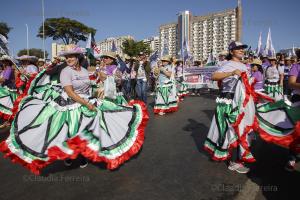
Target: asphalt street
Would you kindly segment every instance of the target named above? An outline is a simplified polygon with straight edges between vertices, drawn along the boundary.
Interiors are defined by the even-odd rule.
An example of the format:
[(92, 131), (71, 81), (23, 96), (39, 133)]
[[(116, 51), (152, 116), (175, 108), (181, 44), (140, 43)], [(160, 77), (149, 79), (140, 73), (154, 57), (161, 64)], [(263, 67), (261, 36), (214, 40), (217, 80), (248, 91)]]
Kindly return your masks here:
[[(56, 162), (44, 169), (41, 176), (35, 176), (22, 166), (14, 164), (9, 159), (4, 159), (1, 153), (0, 164), (0, 200), (13, 199), (24, 200), (30, 199), (57, 200), (61, 199), (114, 200), (161, 200), (159, 199), (170, 200), (243, 199), (291, 199), (298, 194), (300, 177), (299, 171), (293, 172), (286, 172), (283, 168), (287, 158), (287, 150), (274, 145), (265, 143), (258, 138), (254, 143), (252, 150), (258, 162), (250, 165), (251, 171), (246, 175), (230, 171), (224, 162), (213, 162), (203, 148), (203, 144), (209, 129), (215, 106), (215, 94), (205, 93), (199, 97), (187, 97), (181, 104), (178, 112), (162, 116), (154, 116), (152, 111), (153, 99), (149, 99), (149, 107), (150, 119), (145, 133), (146, 137), (143, 147), (140, 153), (116, 170), (112, 171), (107, 170), (104, 164), (95, 164), (91, 163), (84, 169), (79, 168), (78, 162), (68, 169), (62, 162)], [(2, 130), (0, 134), (0, 141), (4, 140), (8, 136), (8, 131)]]

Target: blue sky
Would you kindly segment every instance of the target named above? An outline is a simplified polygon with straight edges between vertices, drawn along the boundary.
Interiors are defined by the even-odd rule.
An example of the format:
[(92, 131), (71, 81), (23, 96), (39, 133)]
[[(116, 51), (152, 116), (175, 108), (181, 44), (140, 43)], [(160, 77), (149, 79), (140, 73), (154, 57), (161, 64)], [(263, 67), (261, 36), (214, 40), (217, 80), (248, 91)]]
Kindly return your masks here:
[[(133, 35), (135, 39), (140, 40), (152, 36), (158, 35), (158, 29), (161, 24), (177, 21), (176, 13), (185, 10), (190, 10), (193, 15), (204, 15), (211, 12), (216, 12), (236, 7), (238, 0), (130, 0), (115, 0), (111, 1), (93, 0), (45, 0), (45, 17), (50, 18), (63, 16), (77, 20), (98, 30), (95, 39), (98, 41), (112, 36)], [(243, 42), (252, 46), (252, 50), (256, 48), (259, 32), (263, 31), (263, 43), (265, 45), (268, 28), (271, 27), (273, 43), (276, 50), (290, 47), (294, 44), (300, 47), (300, 38), (299, 14), (300, 0), (287, 0), (283, 1), (265, 0), (242, 0), (243, 10)], [(42, 23), (41, 6), (41, 0), (28, 0), (24, 1), (16, 0), (2, 2), (0, 20), (9, 24), (13, 29), (9, 34), (9, 46), (15, 54), (21, 49), (26, 48), (26, 23), (29, 27), (29, 48), (42, 48), (42, 40), (36, 37), (39, 27)], [(51, 54), (51, 47), (52, 39), (46, 39), (46, 50)]]

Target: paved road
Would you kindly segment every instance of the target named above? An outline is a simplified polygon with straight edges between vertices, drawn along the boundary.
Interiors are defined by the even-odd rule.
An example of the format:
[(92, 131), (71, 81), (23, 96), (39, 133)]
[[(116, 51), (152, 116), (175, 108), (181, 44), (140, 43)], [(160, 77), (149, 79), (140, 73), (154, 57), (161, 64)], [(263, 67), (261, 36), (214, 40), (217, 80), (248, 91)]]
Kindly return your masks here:
[[(287, 199), (288, 195), (295, 195), (299, 186), (300, 172), (288, 173), (281, 170), (286, 160), (287, 151), (278, 147), (264, 143), (260, 139), (256, 141), (253, 150), (258, 161), (255, 165), (251, 166), (252, 171), (246, 176), (229, 171), (224, 163), (212, 162), (202, 148), (209, 128), (215, 105), (214, 101), (215, 95), (205, 94), (200, 97), (189, 97), (181, 103), (180, 110), (176, 113), (165, 116), (154, 116), (150, 110), (150, 120), (146, 132), (146, 138), (142, 151), (133, 159), (126, 163), (117, 170), (113, 171), (106, 170), (103, 164), (90, 164), (87, 168), (81, 169), (76, 165), (67, 169), (62, 162), (57, 162), (46, 168), (43, 172), (43, 176), (34, 176), (21, 166), (13, 164), (7, 159), (0, 158), (0, 176), (1, 180), (0, 191), (0, 199), (16, 199), (20, 200), (27, 199), (57, 199), (122, 200), (141, 200), (172, 199), (176, 200), (233, 199)], [(8, 135), (2, 132), (0, 139), (2, 140)]]

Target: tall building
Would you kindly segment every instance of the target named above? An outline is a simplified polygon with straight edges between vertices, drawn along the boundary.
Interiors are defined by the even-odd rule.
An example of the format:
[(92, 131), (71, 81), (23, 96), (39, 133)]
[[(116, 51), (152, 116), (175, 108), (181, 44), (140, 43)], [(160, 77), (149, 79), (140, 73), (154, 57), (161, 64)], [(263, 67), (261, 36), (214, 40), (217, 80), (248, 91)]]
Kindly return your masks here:
[(178, 14), (178, 45), (179, 49), (183, 49), (183, 47), (184, 41), (189, 48), (190, 45), (191, 33), (191, 29), (192, 15), (190, 11), (183, 11)]
[(99, 47), (100, 45), (101, 52), (105, 52), (113, 50), (112, 49), (112, 46), (114, 42), (117, 50), (117, 52), (116, 53), (122, 56), (123, 54), (122, 48), (123, 42), (127, 40), (127, 39), (131, 39), (134, 40), (134, 38), (132, 36), (128, 35), (129, 36), (124, 36), (113, 38), (115, 37), (111, 37), (99, 42), (98, 43)]
[(65, 45), (63, 44), (52, 43), (51, 48), (52, 48), (51, 52), (52, 58), (52, 60), (59, 55), (60, 52), (64, 51)]
[(196, 60), (204, 60), (208, 58), (211, 51), (215, 57), (216, 55), (223, 50), (227, 49), (229, 43), (233, 40), (241, 41), (242, 33), (242, 9), (241, 0), (238, 0), (238, 5), (235, 9), (230, 9), (220, 12), (213, 13), (203, 16), (194, 16), (188, 11), (183, 11), (178, 14), (178, 22), (162, 25), (160, 27), (160, 50), (162, 51), (168, 43), (169, 55), (173, 56), (179, 53), (185, 40), (191, 53)]
[(213, 13), (209, 15), (205, 16), (197, 16), (193, 17), (192, 22), (192, 30), (191, 51), (193, 55), (195, 60), (204, 60), (208, 58), (210, 51), (215, 56), (223, 50), (227, 49), (228, 45), (232, 40), (236, 40), (236, 35), (237, 30), (236, 25), (236, 13), (234, 9), (217, 13)]
[(143, 40), (142, 40), (144, 43), (149, 45), (150, 46), (150, 50), (153, 52), (155, 51), (159, 51), (160, 44), (159, 41), (159, 37), (157, 36), (153, 36), (155, 37), (150, 37)]
[(171, 23), (169, 24), (161, 25), (160, 28), (159, 43), (160, 41), (160, 52), (165, 52), (166, 49), (168, 53), (170, 55), (177, 55), (177, 49), (178, 51), (177, 44), (178, 44), (177, 39), (178, 41), (177, 32), (177, 23)]

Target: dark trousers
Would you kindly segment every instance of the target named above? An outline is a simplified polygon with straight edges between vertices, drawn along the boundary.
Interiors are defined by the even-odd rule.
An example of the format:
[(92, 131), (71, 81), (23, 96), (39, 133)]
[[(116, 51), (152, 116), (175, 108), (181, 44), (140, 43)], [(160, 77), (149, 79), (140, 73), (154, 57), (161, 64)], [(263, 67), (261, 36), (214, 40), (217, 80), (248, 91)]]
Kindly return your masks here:
[(136, 92), (138, 99), (144, 101), (144, 103), (147, 103), (147, 83), (148, 85), (147, 81), (145, 81), (142, 79), (137, 79), (136, 88)]

